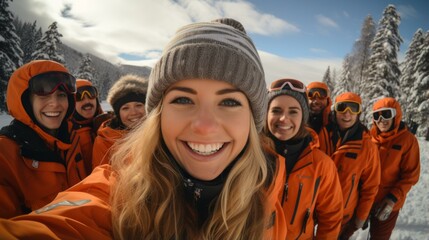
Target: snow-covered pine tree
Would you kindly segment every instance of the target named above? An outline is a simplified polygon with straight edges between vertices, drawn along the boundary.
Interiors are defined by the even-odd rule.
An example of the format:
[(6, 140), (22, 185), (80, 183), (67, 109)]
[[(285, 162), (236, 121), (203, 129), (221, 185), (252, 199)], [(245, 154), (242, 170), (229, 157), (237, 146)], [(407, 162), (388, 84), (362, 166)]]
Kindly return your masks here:
[(365, 81), (367, 77), (368, 61), (371, 53), (371, 49), (370, 45), (374, 38), (376, 30), (375, 24), (371, 15), (368, 15), (365, 19), (362, 25), (360, 37), (356, 41), (353, 46), (352, 55), (351, 53), (349, 62), (350, 71), (350, 75), (349, 77), (351, 81), (348, 81), (349, 91), (354, 92), (360, 94), (362, 85)]
[(64, 64), (65, 62), (63, 55), (59, 52), (59, 50), (58, 46), (61, 42), (60, 38), (63, 35), (58, 32), (57, 22), (53, 22), (48, 28), (48, 29), (44, 34), (42, 38), (37, 42), (37, 46), (35, 51), (33, 52), (32, 57), (34, 59), (40, 59), (51, 60)]
[(322, 83), (323, 81), (326, 85), (327, 83), (328, 88), (332, 91), (335, 87), (335, 83), (332, 81), (330, 71), (330, 66), (328, 66), (327, 70), (326, 70), (324, 75), (322, 79)]
[(424, 39), (424, 34), (422, 29), (418, 29), (415, 33), (406, 53), (405, 59), (401, 65), (402, 68), (401, 73), (400, 83), (402, 94), (399, 99), (403, 110), (404, 121), (408, 123), (410, 122), (410, 115), (416, 112), (411, 110), (418, 108), (412, 104), (416, 96), (415, 96), (418, 86), (417, 87), (416, 75), (414, 75), (416, 63), (422, 47)]
[(79, 78), (85, 79), (90, 81), (94, 84), (92, 85), (96, 85), (94, 79), (95, 81), (94, 76), (95, 70), (93, 66), (92, 65), (92, 60), (88, 53), (87, 55), (86, 53), (82, 59), (76, 74), (76, 77)]
[(335, 86), (335, 88), (332, 92), (331, 95), (331, 99), (334, 100), (336, 99), (334, 98), (342, 93), (351, 91), (351, 90), (350, 86), (353, 85), (351, 78), (351, 56), (347, 55), (343, 61), (342, 67), (342, 71), (340, 77), (340, 78)]
[(397, 53), (402, 42), (398, 27), (401, 19), (394, 5), (389, 4), (384, 11), (381, 19), (379, 22), (376, 34), (371, 44), (372, 51), (369, 60), (368, 73), (368, 78), (363, 87), (361, 94), (363, 102), (364, 119), (363, 120), (364, 124), (368, 125), (372, 122), (371, 112), (373, 103), (381, 97), (392, 97), (397, 98), (401, 95), (399, 85), (400, 70), (397, 58)]
[(36, 50), (37, 42), (37, 41), (41, 39), (42, 35), (42, 32), (40, 26), (37, 30), (37, 22), (35, 21), (32, 23), (25, 22), (23, 23), (19, 18), (15, 18), (14, 23), (17, 30), (17, 34), (20, 38), (21, 39), (21, 43), (20, 45), (23, 52), (23, 57), (22, 59), (24, 64), (29, 62), (33, 59), (32, 56), (33, 52)]
[(16, 33), (16, 30), (13, 21), (14, 18), (12, 13), (8, 10), (9, 6), (9, 0), (0, 0), (0, 112), (5, 111), (6, 107), (5, 99), (7, 82), (14, 70), (22, 65), (22, 57), (23, 53), (20, 47), (20, 40)]
[(424, 36), (424, 41), (420, 53), (417, 57), (414, 70), (414, 76), (416, 80), (415, 85), (417, 86), (413, 92), (414, 101), (412, 102), (410, 107), (412, 111), (411, 119), (419, 125), (417, 132), (417, 136), (425, 136), (429, 128), (429, 118), (428, 120), (429, 112), (429, 31), (427, 31)]

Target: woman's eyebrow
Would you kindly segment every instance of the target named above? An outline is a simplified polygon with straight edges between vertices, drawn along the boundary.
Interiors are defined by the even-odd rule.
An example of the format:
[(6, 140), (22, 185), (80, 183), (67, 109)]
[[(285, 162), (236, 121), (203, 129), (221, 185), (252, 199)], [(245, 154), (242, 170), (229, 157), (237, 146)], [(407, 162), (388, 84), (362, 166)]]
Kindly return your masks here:
[(177, 91), (181, 91), (186, 92), (191, 94), (195, 94), (194, 95), (198, 93), (194, 90), (194, 89), (186, 87), (174, 86), (170, 88), (165, 92), (168, 93), (175, 90)]

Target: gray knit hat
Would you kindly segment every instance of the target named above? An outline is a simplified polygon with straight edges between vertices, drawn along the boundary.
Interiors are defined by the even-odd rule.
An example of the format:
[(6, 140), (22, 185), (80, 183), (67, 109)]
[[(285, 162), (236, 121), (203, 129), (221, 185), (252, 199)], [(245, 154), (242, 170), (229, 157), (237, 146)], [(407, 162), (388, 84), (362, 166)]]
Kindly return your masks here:
[(244, 92), (249, 100), (255, 123), (258, 131), (262, 130), (264, 124), (266, 112), (266, 86), (263, 68), (257, 51), (252, 41), (246, 34), (244, 28), (241, 23), (233, 19), (225, 18), (215, 20), (211, 22), (205, 22), (190, 24), (179, 29), (165, 48), (161, 57), (152, 70), (149, 80), (149, 85), (146, 103), (146, 109), (148, 114), (160, 102), (165, 91), (170, 85), (180, 80), (200, 78), (207, 79), (219, 80), (227, 82)]
[(148, 87), (148, 82), (145, 78), (135, 75), (131, 74), (127, 74), (118, 79), (109, 90), (107, 100), (110, 104), (117, 115), (119, 114), (119, 110), (121, 106), (129, 102), (140, 102), (145, 103), (146, 95)]
[[(276, 86), (283, 85), (282, 89), (274, 90), (270, 89), (268, 93), (268, 107), (270, 103), (275, 97), (276, 97), (280, 95), (285, 95), (290, 96), (296, 99), (299, 103), (302, 109), (303, 117), (303, 123), (307, 123), (309, 118), (309, 112), (308, 99), (307, 97), (305, 84), (298, 80), (294, 79), (280, 79), (275, 81), (270, 85), (272, 86)], [(301, 92), (297, 90), (293, 90), (288, 84), (283, 83), (287, 81), (288, 81), (299, 86), (299, 88), (303, 88), (302, 92)]]

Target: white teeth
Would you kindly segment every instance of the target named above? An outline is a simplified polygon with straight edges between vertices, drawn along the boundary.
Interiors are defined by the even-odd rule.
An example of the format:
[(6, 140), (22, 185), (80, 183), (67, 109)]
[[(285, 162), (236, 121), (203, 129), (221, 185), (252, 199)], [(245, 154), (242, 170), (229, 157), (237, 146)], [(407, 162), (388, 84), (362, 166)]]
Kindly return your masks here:
[(278, 128), (285, 130), (293, 129), (292, 128), (292, 126), (278, 126)]
[(205, 144), (200, 144), (188, 142), (188, 146), (195, 152), (202, 155), (210, 155), (216, 153), (223, 145), (223, 143)]
[(56, 117), (60, 115), (60, 112), (45, 112), (44, 114), (50, 117)]

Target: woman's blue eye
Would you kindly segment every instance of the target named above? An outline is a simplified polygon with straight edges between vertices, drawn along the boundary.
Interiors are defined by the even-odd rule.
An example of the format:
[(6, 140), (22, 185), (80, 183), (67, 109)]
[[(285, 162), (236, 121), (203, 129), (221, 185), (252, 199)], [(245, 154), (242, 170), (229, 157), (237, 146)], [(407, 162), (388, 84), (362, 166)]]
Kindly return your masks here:
[(178, 97), (174, 99), (169, 103), (178, 104), (192, 104), (192, 103), (191, 99), (190, 99), (186, 97)]
[(221, 104), (223, 106), (230, 106), (234, 107), (238, 106), (242, 106), (241, 102), (237, 100), (233, 99), (226, 99), (222, 101)]

